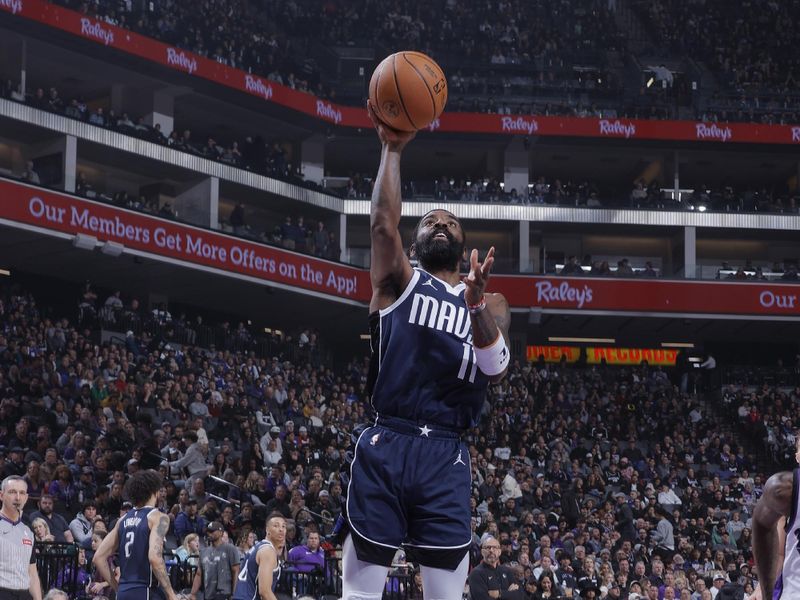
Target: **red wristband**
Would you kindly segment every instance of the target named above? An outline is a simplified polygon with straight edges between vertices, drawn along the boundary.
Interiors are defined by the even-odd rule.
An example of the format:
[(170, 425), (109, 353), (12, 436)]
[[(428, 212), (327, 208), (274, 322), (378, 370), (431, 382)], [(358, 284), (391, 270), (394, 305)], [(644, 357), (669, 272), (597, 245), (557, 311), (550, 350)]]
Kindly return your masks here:
[(480, 301), (476, 304), (471, 304), (467, 303), (467, 308), (471, 314), (475, 314), (480, 312), (486, 308), (485, 296), (482, 296)]

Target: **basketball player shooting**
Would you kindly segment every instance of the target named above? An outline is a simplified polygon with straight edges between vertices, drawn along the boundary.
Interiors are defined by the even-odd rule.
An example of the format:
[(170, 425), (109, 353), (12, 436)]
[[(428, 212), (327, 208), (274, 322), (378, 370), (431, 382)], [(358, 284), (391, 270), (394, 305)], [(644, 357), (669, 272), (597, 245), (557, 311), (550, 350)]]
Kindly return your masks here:
[(413, 269), (404, 251), (399, 228), (401, 213), (401, 187), (400, 166), (402, 151), (415, 134), (393, 130), (382, 123), (368, 103), (368, 110), (383, 147), (371, 205), (371, 278), (370, 327), (373, 353), (370, 376), (373, 406), (378, 415), (375, 425), (364, 430), (356, 443), (347, 498), (349, 534), (343, 543), (343, 597), (347, 600), (380, 600), (394, 551), (404, 546), (408, 560), (421, 565), (425, 599), (461, 600), (468, 569), (468, 549), (471, 541), (469, 502), (471, 490), (470, 456), (460, 437), (465, 430), (477, 424), (489, 381), (499, 381), (505, 375), (510, 357), (507, 340), (511, 312), (503, 295), (485, 293), (494, 258), (494, 247), (480, 263), (477, 250), (471, 251), (469, 275), (462, 280), (458, 268), (464, 256), (465, 235), (458, 217), (445, 210), (433, 210), (421, 217), (409, 252), (420, 264)]

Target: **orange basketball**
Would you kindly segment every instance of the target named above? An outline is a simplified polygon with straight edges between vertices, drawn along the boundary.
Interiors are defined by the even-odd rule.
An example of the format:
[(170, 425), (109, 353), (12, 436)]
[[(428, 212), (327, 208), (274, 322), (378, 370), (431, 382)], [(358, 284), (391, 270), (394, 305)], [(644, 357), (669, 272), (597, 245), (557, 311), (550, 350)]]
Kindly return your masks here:
[(427, 127), (443, 112), (447, 99), (447, 83), (444, 73), (437, 63), (427, 55), (412, 51), (402, 51), (388, 56), (377, 66), (370, 80), (369, 91), (370, 102), (378, 117), (390, 127), (403, 131), (413, 131)]

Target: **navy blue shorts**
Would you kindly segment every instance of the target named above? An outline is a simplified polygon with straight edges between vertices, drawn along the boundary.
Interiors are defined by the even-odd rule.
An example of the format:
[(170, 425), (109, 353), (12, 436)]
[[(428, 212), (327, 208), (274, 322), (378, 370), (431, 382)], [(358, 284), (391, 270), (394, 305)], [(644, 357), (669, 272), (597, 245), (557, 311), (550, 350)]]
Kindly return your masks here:
[(469, 454), (458, 433), (425, 426), (398, 419), (381, 418), (376, 425), (363, 430), (356, 446), (347, 497), (347, 514), (358, 558), (366, 562), (389, 565), (396, 549), (403, 545), (409, 561), (438, 568), (456, 569), (467, 552), (471, 541), (470, 515), (471, 477)]
[(119, 590), (116, 595), (116, 600), (167, 600), (162, 590), (158, 588), (136, 588), (134, 589)]

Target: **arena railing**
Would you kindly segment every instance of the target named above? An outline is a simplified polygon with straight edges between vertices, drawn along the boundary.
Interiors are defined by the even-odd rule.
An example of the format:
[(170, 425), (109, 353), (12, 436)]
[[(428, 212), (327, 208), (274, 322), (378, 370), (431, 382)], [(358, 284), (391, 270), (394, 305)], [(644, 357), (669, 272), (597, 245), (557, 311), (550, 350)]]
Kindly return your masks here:
[(52, 588), (57, 588), (66, 592), (70, 598), (76, 598), (82, 590), (79, 590), (78, 574), (79, 570), (79, 556), (78, 547), (71, 543), (49, 542), (37, 542), (34, 550), (37, 569), (43, 590), (48, 590)]

